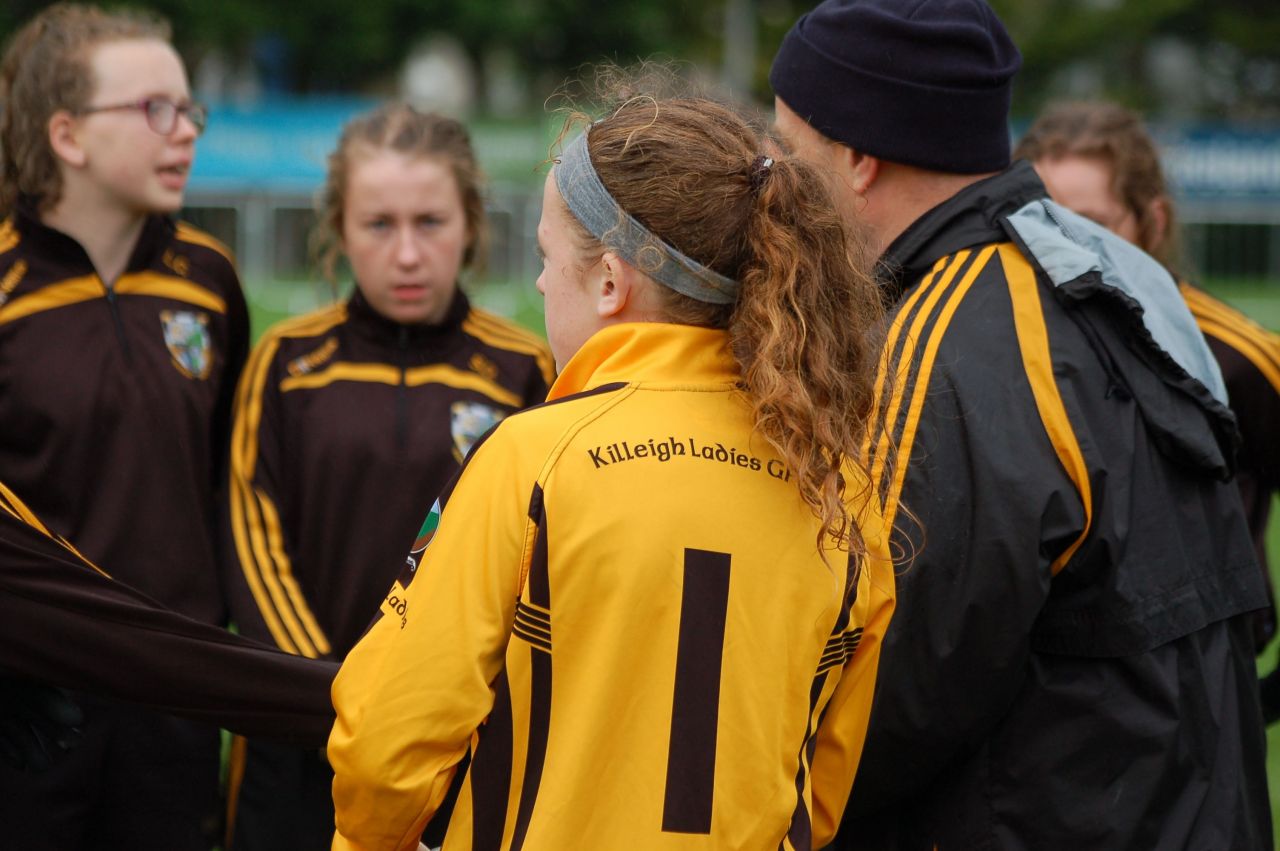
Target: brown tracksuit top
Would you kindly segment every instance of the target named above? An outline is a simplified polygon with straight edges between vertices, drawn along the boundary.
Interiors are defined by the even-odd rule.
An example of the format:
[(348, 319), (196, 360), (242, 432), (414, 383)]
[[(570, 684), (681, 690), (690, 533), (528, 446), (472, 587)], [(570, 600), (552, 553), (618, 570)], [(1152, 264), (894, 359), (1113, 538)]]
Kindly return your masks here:
[(123, 274), (108, 288), (100, 278), (80, 243), (40, 222), (29, 205), (23, 203), (0, 228), (0, 474), (53, 531), (73, 541), (89, 559), (112, 566), (117, 577), (177, 611), (203, 622), (220, 623), (226, 616), (216, 568), (216, 507), (233, 391), (248, 345), (248, 314), (228, 249), (204, 233), (163, 216), (149, 216)]
[(232, 444), (227, 583), (233, 615), (243, 633), (304, 656), (342, 658), (367, 627), (401, 568), (427, 509), (456, 471), (472, 443), (500, 418), (544, 399), (555, 369), (546, 344), (531, 333), (471, 305), (460, 290), (441, 325), (407, 327), (377, 315), (357, 290), (346, 302), (278, 324), (254, 348), (237, 393)]

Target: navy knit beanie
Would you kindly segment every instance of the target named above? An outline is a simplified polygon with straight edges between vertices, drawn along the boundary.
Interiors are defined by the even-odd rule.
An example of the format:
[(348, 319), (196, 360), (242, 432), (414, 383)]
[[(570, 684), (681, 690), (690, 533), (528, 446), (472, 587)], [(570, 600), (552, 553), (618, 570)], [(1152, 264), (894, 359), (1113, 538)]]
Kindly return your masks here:
[(771, 68), (770, 81), (775, 94), (822, 135), (882, 159), (949, 173), (972, 174), (1003, 170), (1010, 162), (1009, 112), (1012, 78), (1021, 65), (1021, 56), (997, 16), (983, 0), (827, 0), (797, 21), (785, 38)]

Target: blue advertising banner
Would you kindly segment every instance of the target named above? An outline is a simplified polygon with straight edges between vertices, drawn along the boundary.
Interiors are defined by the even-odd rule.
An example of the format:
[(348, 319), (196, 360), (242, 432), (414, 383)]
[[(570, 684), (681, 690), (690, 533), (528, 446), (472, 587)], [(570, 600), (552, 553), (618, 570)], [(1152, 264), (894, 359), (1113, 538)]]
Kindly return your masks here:
[[(328, 156), (336, 146), (343, 125), (352, 118), (377, 106), (382, 101), (366, 98), (281, 98), (268, 98), (247, 106), (211, 104), (208, 128), (198, 142), (190, 183), (192, 193), (311, 193), (323, 184)], [(480, 119), (468, 123), (480, 165), (490, 178), (534, 184), (546, 173), (538, 168), (546, 160), (552, 123), (549, 119), (502, 123)]]
[(1220, 200), (1239, 199), (1280, 201), (1280, 128), (1265, 130), (1244, 130), (1213, 126), (1184, 128), (1180, 130), (1163, 129), (1156, 135), (1161, 145), (1166, 173), (1176, 195), (1189, 200)]
[(192, 191), (239, 192), (311, 192), (322, 184), (326, 170), (326, 158), (336, 144), (341, 127), (350, 118), (376, 105), (377, 101), (353, 98), (322, 99), (267, 99), (248, 106), (211, 105), (208, 128), (198, 142), (190, 182)]

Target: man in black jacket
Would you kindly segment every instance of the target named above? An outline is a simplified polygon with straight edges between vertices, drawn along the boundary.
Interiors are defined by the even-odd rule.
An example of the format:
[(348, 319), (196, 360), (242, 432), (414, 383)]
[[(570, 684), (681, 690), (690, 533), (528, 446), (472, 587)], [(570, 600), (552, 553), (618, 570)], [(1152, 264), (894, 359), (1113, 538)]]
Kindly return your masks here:
[(1021, 57), (994, 13), (979, 0), (827, 0), (793, 26), (772, 66), (778, 127), (796, 152), (827, 167), (849, 216), (864, 220), (880, 250), (886, 298), (896, 304), (879, 381), (883, 426), (867, 443), (875, 487), (905, 561), (899, 576), (899, 606), (887, 638), (866, 747), (838, 848), (1271, 848), (1263, 738), (1246, 613), (1267, 604), (1238, 496), (1231, 484), (1236, 433), (1217, 367), (1169, 273), (1145, 254), (1102, 228), (1052, 203), (1029, 164), (1009, 165), (1008, 94)]

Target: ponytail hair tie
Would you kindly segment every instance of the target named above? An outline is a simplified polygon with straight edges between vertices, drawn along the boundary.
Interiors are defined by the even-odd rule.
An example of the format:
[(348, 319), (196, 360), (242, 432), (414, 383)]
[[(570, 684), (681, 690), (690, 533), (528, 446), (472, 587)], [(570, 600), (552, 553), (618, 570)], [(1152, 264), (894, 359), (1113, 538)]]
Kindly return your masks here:
[(749, 172), (749, 179), (751, 190), (753, 194), (758, 194), (774, 163), (774, 159), (763, 154), (756, 157), (752, 163)]

